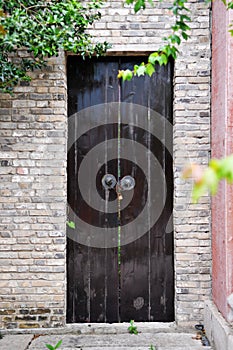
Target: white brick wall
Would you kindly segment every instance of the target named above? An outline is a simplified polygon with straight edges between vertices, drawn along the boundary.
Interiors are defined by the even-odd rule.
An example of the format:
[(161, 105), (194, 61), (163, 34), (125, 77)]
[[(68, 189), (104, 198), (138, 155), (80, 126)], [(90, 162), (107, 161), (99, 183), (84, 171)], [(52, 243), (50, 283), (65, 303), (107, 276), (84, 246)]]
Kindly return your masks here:
[(51, 60), (47, 70), (43, 72), (38, 71), (32, 74), (33, 78), (29, 86), (18, 86), (13, 97), (6, 94), (1, 95), (0, 114), (1, 125), (0, 129), (1, 147), (0, 157), (1, 161), (0, 219), (0, 327), (9, 328), (25, 328), (57, 326), (64, 325), (65, 319), (65, 254), (66, 240), (65, 235), (66, 223), (66, 125), (67, 121), (66, 104), (66, 84), (65, 63), (64, 56)]

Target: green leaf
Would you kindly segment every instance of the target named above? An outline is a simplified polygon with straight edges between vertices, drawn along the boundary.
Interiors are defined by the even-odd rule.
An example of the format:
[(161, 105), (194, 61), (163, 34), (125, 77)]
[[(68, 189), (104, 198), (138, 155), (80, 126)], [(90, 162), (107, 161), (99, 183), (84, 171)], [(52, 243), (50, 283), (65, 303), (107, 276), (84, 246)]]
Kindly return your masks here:
[(215, 169), (211, 167), (207, 167), (203, 173), (201, 179), (194, 184), (192, 195), (193, 202), (196, 203), (199, 199), (200, 197), (204, 195), (205, 195), (209, 190), (213, 196), (216, 192), (218, 187), (219, 179), (219, 178)]
[(145, 64), (143, 63), (137, 68), (136, 72), (137, 76), (141, 76), (145, 74), (146, 70)]
[(57, 341), (59, 342), (55, 345), (54, 350), (58, 349), (61, 345), (62, 344), (62, 340), (59, 340), (61, 341)]
[(192, 193), (192, 199), (193, 203), (197, 203), (200, 198), (201, 197), (207, 193), (208, 189), (208, 187), (207, 186), (202, 184), (203, 185), (198, 184), (200, 185), (194, 184), (193, 190)]
[(181, 40), (179, 36), (174, 34), (173, 36), (172, 34), (172, 40), (173, 40), (175, 44), (176, 42), (179, 46), (181, 42)]
[(158, 59), (159, 53), (157, 52), (155, 52), (151, 54), (150, 55), (148, 59), (148, 62), (154, 65)]
[(174, 32), (178, 31), (180, 28), (178, 25), (175, 25), (171, 27)]
[(133, 72), (128, 69), (124, 71), (121, 72), (123, 72), (122, 77), (123, 81), (129, 80), (128, 81), (132, 79), (133, 75)]
[(171, 47), (170, 48), (171, 55), (175, 61), (176, 57), (177, 58), (178, 49), (176, 47), (173, 46)]
[(71, 228), (71, 229), (75, 229), (75, 222), (71, 221), (67, 221), (67, 226)]
[(182, 31), (181, 36), (182, 34), (182, 37), (186, 40), (188, 40), (189, 36), (187, 33)]
[(223, 178), (230, 182), (232, 182), (233, 180), (233, 155), (227, 157), (222, 159), (219, 163), (219, 167), (217, 173), (220, 179), (224, 179)]
[(220, 168), (220, 161), (216, 159), (211, 159), (209, 163), (209, 167), (211, 167), (214, 171), (218, 172), (218, 171)]
[(166, 54), (162, 54), (161, 56), (160, 54), (158, 61), (160, 66), (165, 65), (167, 64), (168, 60), (168, 58)]
[(176, 24), (179, 25), (179, 29), (181, 29), (183, 31), (190, 30), (190, 27), (185, 23), (181, 21), (177, 21)]
[(156, 347), (152, 345), (150, 345), (149, 350), (156, 350)]
[(134, 325), (134, 321), (132, 319), (130, 322), (130, 326), (128, 328), (129, 333), (132, 334), (133, 334), (137, 335), (138, 333), (137, 327)]
[(154, 65), (150, 63), (149, 62), (146, 66), (146, 72), (145, 70), (146, 74), (148, 74), (151, 78), (152, 75), (155, 71)]
[(186, 20), (187, 21), (191, 21), (191, 18), (188, 16), (184, 14), (181, 14), (180, 17), (181, 22), (182, 21)]
[(145, 9), (145, 0), (137, 0), (134, 6), (134, 10), (136, 14), (141, 8)]
[(48, 349), (50, 350), (54, 350), (54, 347), (53, 346), (49, 344), (45, 344)]
[(218, 184), (218, 177), (216, 173), (212, 168), (208, 167), (205, 171), (203, 175), (203, 182), (207, 187), (210, 190), (211, 194), (215, 194), (217, 190)]

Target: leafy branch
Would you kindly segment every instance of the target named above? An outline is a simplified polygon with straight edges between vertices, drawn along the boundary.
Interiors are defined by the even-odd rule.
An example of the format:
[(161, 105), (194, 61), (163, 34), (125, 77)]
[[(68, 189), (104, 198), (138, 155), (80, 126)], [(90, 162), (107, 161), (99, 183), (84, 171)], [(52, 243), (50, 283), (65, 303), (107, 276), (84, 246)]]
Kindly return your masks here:
[[(85, 3), (74, 0), (52, 0), (48, 1), (36, 0), (0, 0), (0, 92), (11, 92), (15, 86), (21, 81), (30, 80), (28, 72), (45, 66), (48, 57), (58, 56), (60, 49), (81, 54), (85, 59), (85, 56), (100, 55), (104, 53), (109, 47), (108, 42), (92, 44), (90, 34), (86, 33), (86, 29), (101, 17), (99, 10), (102, 4), (102, 0), (91, 0)], [(27, 51), (30, 58), (26, 59), (17, 54), (20, 48)]]
[(228, 183), (233, 183), (233, 154), (229, 156), (219, 160), (215, 159), (210, 159), (209, 166), (203, 169), (197, 164), (192, 164), (188, 166), (184, 169), (183, 176), (185, 179), (189, 178), (193, 178), (194, 182), (194, 185), (192, 194), (192, 198), (194, 203), (198, 202), (199, 198), (204, 195), (209, 191), (212, 195), (216, 194), (220, 180), (226, 179)]
[[(176, 59), (178, 52), (178, 47), (181, 43), (182, 39), (187, 40), (189, 37), (188, 31), (191, 29), (187, 23), (191, 21), (191, 19), (188, 15), (190, 11), (186, 6), (187, 0), (175, 0), (170, 10), (175, 17), (175, 24), (171, 27), (172, 33), (168, 36), (163, 39), (165, 43), (160, 49), (149, 55), (147, 64), (143, 62), (139, 65), (135, 65), (133, 71), (129, 70), (120, 70), (118, 73), (118, 78), (122, 78), (124, 80), (131, 80), (133, 76), (149, 75), (150, 77), (155, 71), (155, 66), (157, 63), (161, 66), (167, 64), (170, 58)], [(126, 0), (127, 4), (135, 3), (134, 7), (134, 11), (137, 12), (141, 9), (143, 9), (146, 7), (145, 0)], [(151, 3), (152, 0), (148, 1)]]

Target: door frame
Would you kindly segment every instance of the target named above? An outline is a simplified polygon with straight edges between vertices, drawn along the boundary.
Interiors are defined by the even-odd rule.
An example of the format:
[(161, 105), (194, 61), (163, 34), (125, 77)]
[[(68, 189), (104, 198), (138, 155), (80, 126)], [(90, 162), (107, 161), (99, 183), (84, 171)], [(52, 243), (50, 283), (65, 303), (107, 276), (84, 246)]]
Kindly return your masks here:
[[(142, 60), (147, 57), (150, 53), (153, 53), (150, 51), (129, 51), (125, 52), (113, 51), (109, 51), (111, 52), (107, 52), (106, 56), (109, 57), (115, 56), (120, 57), (125, 57), (129, 56), (142, 57)], [(173, 249), (174, 247), (173, 254), (173, 271), (174, 291), (174, 296), (173, 300), (174, 308), (174, 321), (171, 321), (170, 323), (172, 323), (176, 322), (176, 300), (177, 302), (176, 295), (176, 290), (175, 286), (176, 278), (176, 265), (175, 244), (175, 224), (173, 219)], [(175, 194), (174, 177), (174, 170), (172, 179), (173, 183), (173, 211), (171, 212), (174, 212), (174, 198)], [(171, 99), (174, 101), (173, 95), (174, 87), (174, 81), (171, 86), (172, 90), (172, 95)], [(174, 63), (171, 64), (172, 68), (172, 77), (174, 77)], [(174, 119), (174, 103), (173, 101), (172, 116)], [(66, 56), (76, 56), (78, 55), (70, 54)], [(153, 321), (149, 323), (158, 323), (160, 322), (155, 322)], [(166, 322), (168, 325), (169, 323), (170, 322)], [(67, 103), (68, 105), (68, 101), (67, 99)], [(66, 296), (67, 298), (67, 294), (66, 292)]]

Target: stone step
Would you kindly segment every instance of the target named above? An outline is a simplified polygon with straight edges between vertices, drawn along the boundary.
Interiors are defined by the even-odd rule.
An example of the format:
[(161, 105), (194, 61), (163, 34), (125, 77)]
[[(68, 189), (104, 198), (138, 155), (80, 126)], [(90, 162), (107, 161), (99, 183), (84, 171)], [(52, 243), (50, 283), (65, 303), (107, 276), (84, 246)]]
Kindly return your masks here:
[[(74, 335), (70, 334), (62, 335), (51, 335), (41, 336), (32, 341), (29, 350), (41, 350), (45, 349), (45, 344), (50, 344), (55, 345), (62, 338), (62, 343), (61, 350), (71, 350), (75, 349), (92, 350), (98, 350), (102, 349), (109, 350), (149, 350), (151, 345), (157, 350), (203, 350), (203, 346), (199, 340), (193, 339), (195, 332), (191, 333), (141, 333), (137, 335), (127, 334), (97, 335)], [(205, 349), (211, 349), (211, 347), (205, 347)]]

